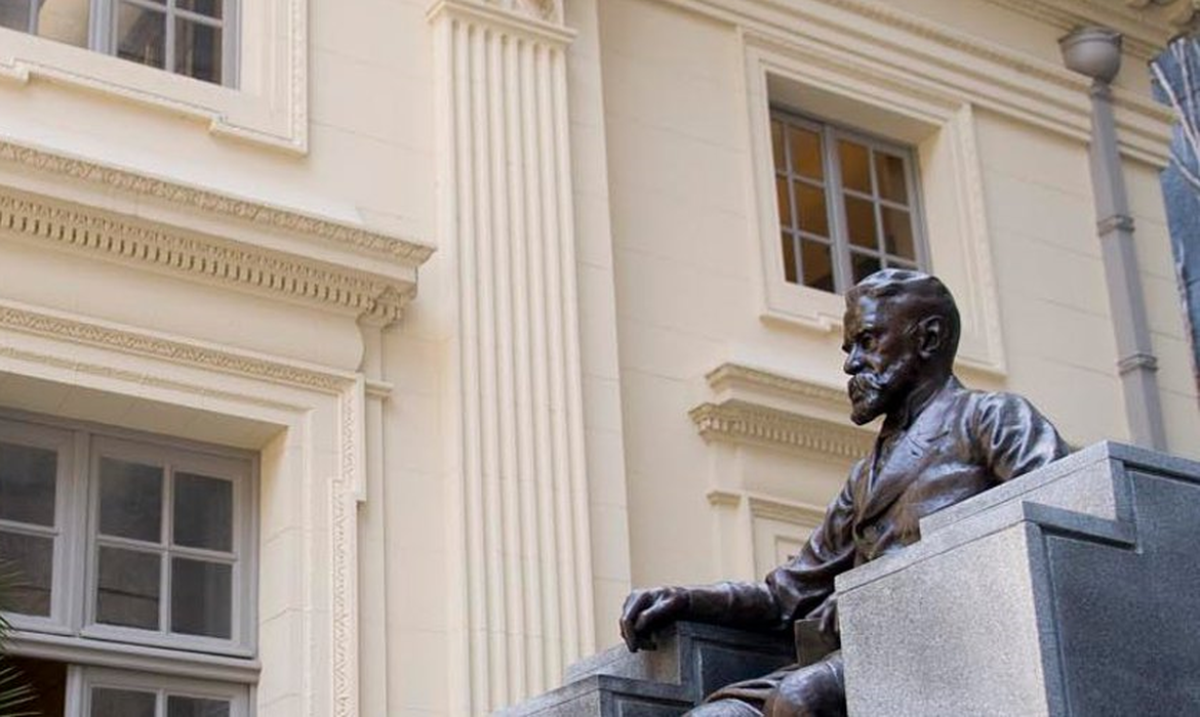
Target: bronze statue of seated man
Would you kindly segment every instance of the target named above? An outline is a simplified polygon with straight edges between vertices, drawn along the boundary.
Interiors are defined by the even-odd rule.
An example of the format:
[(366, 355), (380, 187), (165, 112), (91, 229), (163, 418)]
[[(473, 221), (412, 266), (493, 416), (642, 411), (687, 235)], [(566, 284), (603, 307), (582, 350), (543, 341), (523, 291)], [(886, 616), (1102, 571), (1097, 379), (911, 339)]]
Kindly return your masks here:
[[(860, 426), (880, 416), (885, 417), (871, 454), (852, 467), (847, 481), (801, 552), (758, 583), (729, 582), (697, 587), (663, 587), (632, 592), (625, 603), (619, 628), (628, 647), (635, 652), (653, 631), (681, 619), (746, 628), (780, 628), (804, 619), (818, 619), (826, 643), (839, 645), (834, 579), (838, 574), (919, 540), (919, 519), (1058, 459), (1068, 452), (1054, 426), (1025, 399), (1011, 394), (967, 390), (952, 373), (960, 332), (960, 319), (953, 297), (939, 279), (920, 272), (890, 269), (871, 275), (847, 292), (843, 346), (852, 420)], [(689, 714), (702, 716), (783, 717), (845, 715), (846, 705), (841, 654), (837, 649), (812, 665), (790, 667), (718, 690)]]

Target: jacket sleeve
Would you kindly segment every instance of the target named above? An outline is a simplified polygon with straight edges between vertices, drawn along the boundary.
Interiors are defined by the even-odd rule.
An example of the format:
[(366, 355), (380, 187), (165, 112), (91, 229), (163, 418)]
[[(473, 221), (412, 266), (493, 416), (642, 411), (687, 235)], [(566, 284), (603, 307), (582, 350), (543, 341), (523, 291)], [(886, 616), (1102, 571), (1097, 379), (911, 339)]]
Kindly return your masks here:
[(988, 466), (995, 477), (1002, 483), (1048, 464), (1068, 454), (1069, 450), (1053, 425), (1024, 398), (1008, 393), (990, 393), (982, 398), (976, 416), (974, 443), (981, 463)]

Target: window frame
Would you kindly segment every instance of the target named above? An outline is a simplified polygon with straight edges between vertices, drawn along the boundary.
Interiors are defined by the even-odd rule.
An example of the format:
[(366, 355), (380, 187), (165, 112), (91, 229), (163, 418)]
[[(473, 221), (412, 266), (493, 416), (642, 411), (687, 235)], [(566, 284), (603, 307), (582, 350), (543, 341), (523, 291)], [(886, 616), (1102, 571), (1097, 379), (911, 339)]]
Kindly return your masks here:
[[(779, 103), (771, 103), (768, 109), (768, 122), (780, 122), (783, 128), (784, 167), (780, 169), (772, 160), (772, 184), (782, 177), (787, 184), (792, 226), (784, 226), (777, 193), (775, 198), (778, 233), (781, 240), (785, 234), (792, 240), (797, 282), (787, 280), (786, 258), (780, 246), (777, 250), (778, 260), (784, 272), (784, 283), (799, 290), (813, 291), (841, 296), (854, 284), (852, 255), (866, 254), (878, 260), (882, 269), (894, 266), (929, 271), (930, 257), (916, 148), (810, 114), (800, 112)], [(820, 137), (826, 217), (830, 235), (827, 239), (799, 229), (794, 182), (812, 183), (811, 179), (795, 172), (791, 156), (792, 148), (786, 133), (789, 125), (815, 133)], [(873, 154), (882, 153), (899, 157), (904, 165), (904, 177), (909, 197), (909, 206), (903, 207), (881, 196), (875, 162), (868, 161), (872, 191), (869, 197), (843, 186), (838, 144), (843, 139), (865, 146)], [(884, 243), (883, 207), (898, 207), (910, 213), (915, 259), (910, 261), (887, 253)], [(845, 198), (848, 191), (851, 196), (871, 202), (876, 237), (874, 250), (856, 250), (850, 242)], [(802, 237), (830, 246), (833, 287), (832, 291), (804, 283), (803, 260), (800, 249)], [(775, 151), (773, 137), (768, 133), (772, 159)]]
[[(155, 12), (160, 12), (165, 16), (164, 57), (164, 68), (158, 68), (151, 65), (143, 65), (172, 75), (233, 89), (238, 89), (240, 70), (240, 18), (242, 1), (238, 0), (219, 0), (222, 4), (222, 19), (214, 22), (201, 14), (179, 9), (176, 0), (162, 0), (161, 7), (151, 0), (90, 0), (89, 39), (89, 49), (120, 60), (142, 64), (132, 60), (126, 60), (118, 56), (118, 6), (123, 3)], [(221, 80), (213, 83), (178, 72), (174, 67), (176, 34), (174, 19), (178, 17), (219, 27), (221, 31)]]
[[(72, 652), (84, 663), (96, 664), (94, 653), (112, 645), (120, 651), (145, 650), (146, 654), (178, 656), (180, 662), (229, 658), (239, 664), (257, 655), (259, 459), (253, 452), (99, 425), (0, 410), (0, 441), (13, 434), (31, 438), (30, 445), (53, 444), (59, 447), (54, 523), (59, 532), (54, 552), (50, 617), (4, 612), (15, 631), (14, 637), (39, 642), (38, 635), (54, 636), (55, 658), (74, 664)], [(237, 557), (231, 577), (230, 639), (170, 633), (164, 623), (158, 631), (94, 623), (98, 550), (98, 462), (106, 449), (134, 458), (170, 457), (174, 464), (185, 469), (213, 471), (215, 477), (233, 481), (232, 552)], [(171, 541), (164, 528), (162, 584), (169, 580)], [(170, 511), (168, 473), (164, 472), (164, 511)], [(169, 589), (160, 589), (160, 601), (170, 601)], [(160, 606), (160, 619), (170, 614), (168, 606)]]
[(251, 717), (253, 710), (251, 702), (251, 690), (248, 686), (184, 677), (160, 675), (109, 667), (71, 665), (68, 669), (66, 689), (65, 713), (72, 716), (89, 717), (91, 708), (91, 689), (96, 687), (156, 693), (156, 717), (166, 717), (166, 696), (172, 695), (210, 699), (224, 700), (230, 703), (230, 717)]

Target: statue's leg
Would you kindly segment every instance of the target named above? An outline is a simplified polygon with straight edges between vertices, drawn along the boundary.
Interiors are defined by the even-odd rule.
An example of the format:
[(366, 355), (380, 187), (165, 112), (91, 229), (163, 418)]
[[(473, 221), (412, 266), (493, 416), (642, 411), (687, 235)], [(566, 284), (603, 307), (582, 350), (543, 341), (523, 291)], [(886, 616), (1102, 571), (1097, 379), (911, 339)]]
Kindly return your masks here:
[(686, 717), (762, 717), (762, 712), (757, 708), (746, 702), (736, 699), (722, 699), (714, 701), (702, 703), (687, 713)]
[(846, 717), (847, 713), (845, 694), (843, 663), (839, 651), (831, 654), (822, 660), (800, 669), (786, 676), (772, 695), (767, 698), (762, 711), (764, 717)]

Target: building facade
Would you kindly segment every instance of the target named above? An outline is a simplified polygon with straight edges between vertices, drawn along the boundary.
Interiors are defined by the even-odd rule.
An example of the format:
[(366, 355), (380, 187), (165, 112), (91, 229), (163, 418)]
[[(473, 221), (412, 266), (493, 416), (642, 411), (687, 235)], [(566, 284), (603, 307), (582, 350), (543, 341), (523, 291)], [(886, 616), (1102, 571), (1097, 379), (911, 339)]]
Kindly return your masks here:
[[(630, 586), (755, 578), (799, 547), (873, 434), (849, 423), (841, 373), (841, 291), (879, 266), (921, 267), (941, 276), (957, 296), (965, 322), (958, 371), (969, 386), (1027, 394), (1075, 445), (1142, 435), (1123, 375), (1144, 370), (1164, 428), (1160, 448), (1195, 458), (1200, 416), (1158, 174), (1168, 165), (1172, 114), (1154, 101), (1145, 63), (1194, 21), (1193, 2), (1154, 0), (0, 0), (0, 554), (19, 569), (11, 650), (42, 689), (46, 711), (68, 715), (419, 716), (483, 714), (557, 685), (565, 665), (617, 640), (616, 616)], [(1091, 81), (1064, 68), (1058, 39), (1086, 24), (1121, 32), (1125, 64), (1113, 85), (1117, 152), (1129, 207), (1110, 217), (1093, 182)], [(1118, 280), (1132, 275), (1150, 351), (1125, 359)], [(1132, 233), (1135, 252), (1115, 271), (1102, 246), (1109, 227)]]

